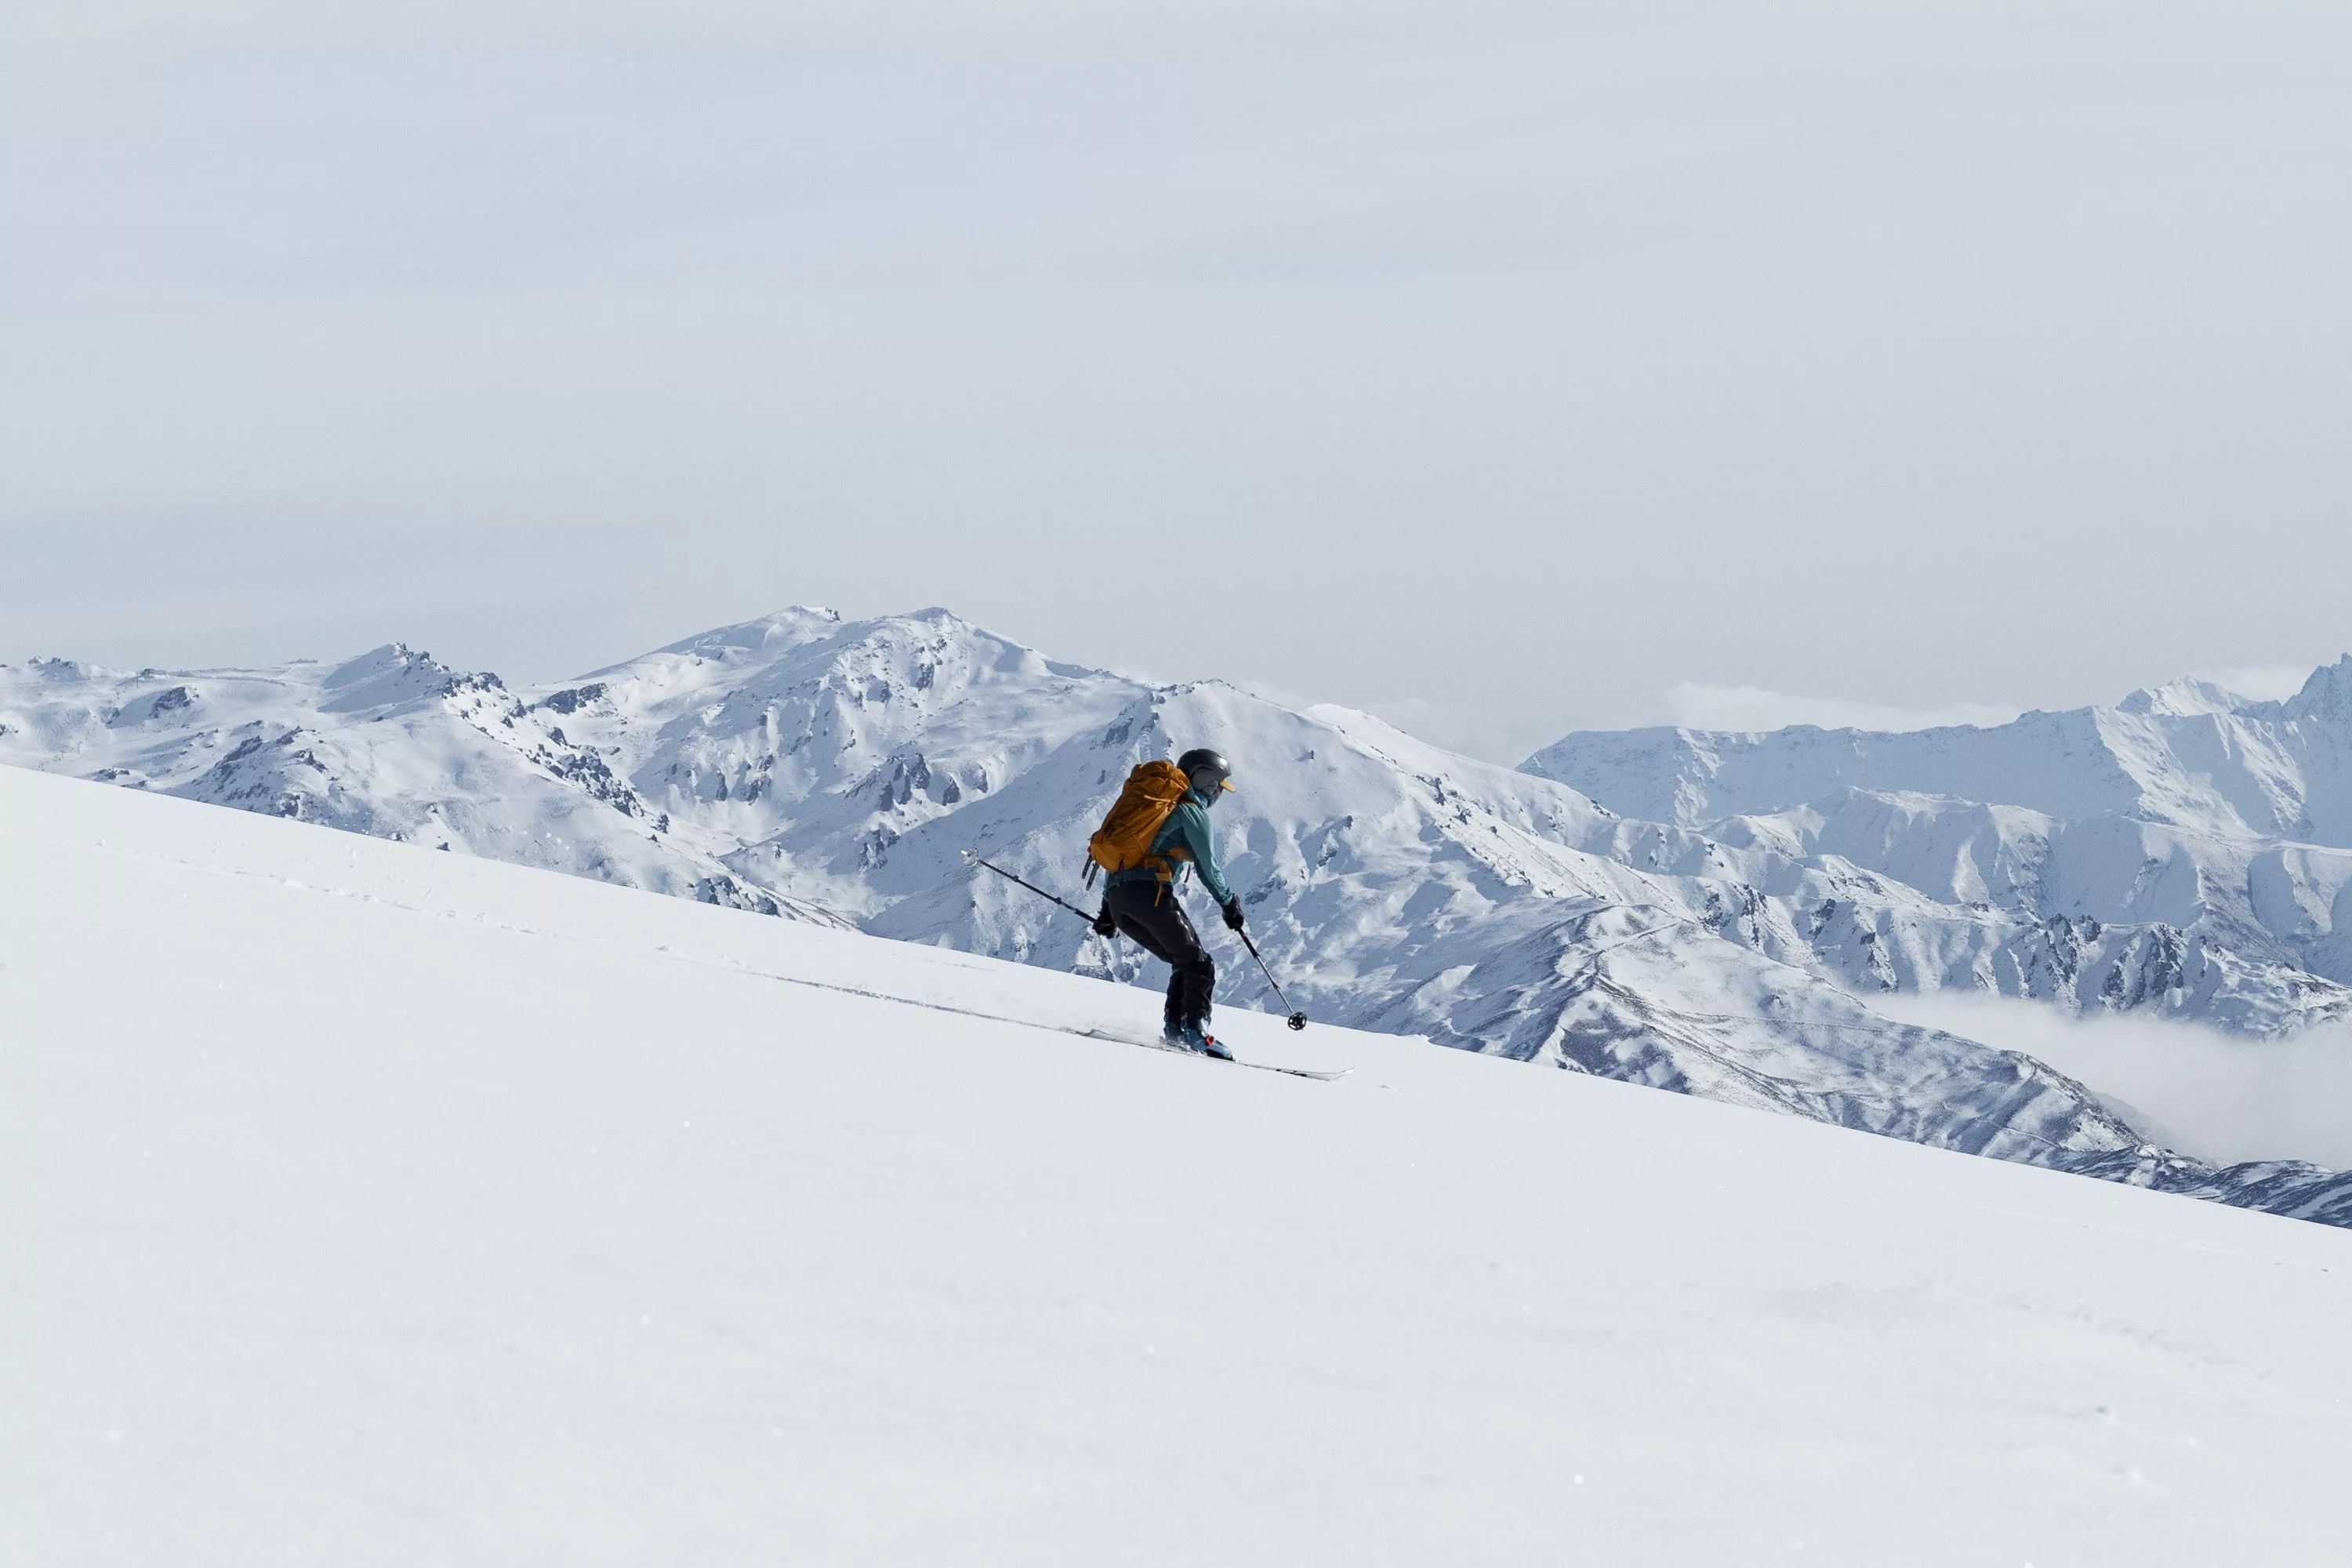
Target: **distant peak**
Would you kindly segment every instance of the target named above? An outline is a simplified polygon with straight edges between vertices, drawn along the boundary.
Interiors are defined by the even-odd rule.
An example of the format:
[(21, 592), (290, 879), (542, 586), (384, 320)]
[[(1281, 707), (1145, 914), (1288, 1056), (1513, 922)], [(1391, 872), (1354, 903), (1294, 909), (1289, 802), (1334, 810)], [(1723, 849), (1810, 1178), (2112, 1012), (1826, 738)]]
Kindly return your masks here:
[(390, 643), (339, 665), (323, 678), (321, 688), (332, 700), (321, 704), (321, 711), (339, 712), (405, 703), (447, 691), (456, 672), (429, 655), (401, 643)]
[[(836, 634), (843, 623), (839, 613), (823, 605), (795, 605), (753, 619), (713, 628), (665, 646), (647, 657), (679, 655), (725, 661), (745, 656), (772, 658)], [(632, 660), (589, 672), (583, 679), (619, 674), (639, 661)]]
[(429, 654), (414, 650), (405, 643), (394, 642), (381, 646), (343, 663), (329, 673), (321, 683), (327, 689), (335, 690), (383, 677), (420, 669), (444, 670)]
[(2347, 654), (2333, 664), (2324, 664), (2316, 668), (2299, 691), (2284, 705), (2284, 716), (2293, 719), (2319, 719), (2338, 721), (2352, 721), (2352, 654)]
[(920, 626), (931, 631), (976, 632), (980, 629), (947, 607), (934, 605), (907, 613), (882, 617), (870, 624), (877, 627)]
[(45, 681), (60, 682), (101, 678), (110, 672), (97, 666), (68, 658), (54, 657), (35, 657), (28, 662), (28, 668)]
[(2121, 711), (2159, 717), (2187, 717), (2203, 714), (2227, 714), (2243, 711), (2250, 700), (2212, 681), (2183, 678), (2152, 688), (2142, 689), (2130, 693), (2116, 705)]
[(795, 646), (830, 635), (844, 624), (840, 612), (823, 605), (797, 605), (730, 626), (717, 628), (688, 642), (740, 647), (778, 644)]

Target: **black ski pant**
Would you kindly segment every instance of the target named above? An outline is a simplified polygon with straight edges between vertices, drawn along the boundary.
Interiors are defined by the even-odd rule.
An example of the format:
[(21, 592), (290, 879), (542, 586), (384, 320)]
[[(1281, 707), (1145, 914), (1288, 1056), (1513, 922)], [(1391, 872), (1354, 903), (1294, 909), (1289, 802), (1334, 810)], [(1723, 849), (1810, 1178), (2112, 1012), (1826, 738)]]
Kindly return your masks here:
[(1214, 962), (1202, 946), (1172, 886), (1154, 880), (1138, 879), (1113, 884), (1106, 890), (1106, 906), (1121, 931), (1171, 967), (1164, 1016), (1165, 1030), (1172, 1036), (1189, 1027), (1204, 1028), (1210, 1017), (1215, 973)]

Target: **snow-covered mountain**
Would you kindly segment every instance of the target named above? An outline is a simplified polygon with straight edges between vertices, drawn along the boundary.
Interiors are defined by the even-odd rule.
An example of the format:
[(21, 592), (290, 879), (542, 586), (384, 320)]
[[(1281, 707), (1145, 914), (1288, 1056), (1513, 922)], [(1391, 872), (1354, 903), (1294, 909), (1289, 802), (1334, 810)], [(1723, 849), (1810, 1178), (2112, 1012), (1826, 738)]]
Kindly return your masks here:
[(2254, 702), (2193, 680), (2135, 693), (2115, 707), (2025, 715), (2009, 725), (1888, 734), (1800, 727), (1753, 735), (1675, 729), (1572, 734), (1522, 764), (1626, 814), (1679, 825), (1728, 848), (1750, 881), (1792, 861), (1809, 868), (1801, 888), (1774, 890), (1805, 925), (1812, 952), (1857, 989), (1977, 990), (2053, 1000), (2072, 1010), (2148, 1008), (2267, 1037), (2352, 1015), (2352, 656), (2319, 669), (2285, 702)]
[(831, 912), (743, 882), (709, 852), (696, 829), (673, 826), (593, 750), (571, 743), (551, 714), (533, 711), (490, 674), (459, 672), (398, 644), (334, 665), (302, 662), (268, 668), (123, 674), (59, 658), (0, 668), (0, 761), (604, 880), (742, 909), (842, 923)]
[(2208, 682), (2185, 680), (2136, 692), (2113, 707), (2026, 714), (2006, 725), (1885, 733), (1802, 726), (1748, 734), (1673, 729), (1573, 734), (1528, 760), (1527, 770), (1566, 782), (1632, 816), (1696, 826), (1736, 815), (1775, 811), (1850, 789), (1913, 793), (2017, 806), (2057, 821), (2127, 814), (2195, 833), (2282, 839), (2352, 849), (2352, 655), (2314, 672), (2298, 694), (2283, 701), (2252, 701)]
[[(1133, 763), (1205, 743), (1237, 760), (1240, 790), (1215, 822), (1228, 873), (1289, 996), (1320, 1018), (1781, 1110), (1937, 1145), (2117, 1177), (2321, 1218), (2352, 1218), (2352, 1188), (2306, 1166), (2209, 1168), (2161, 1152), (2093, 1091), (2025, 1056), (1881, 1017), (1865, 1000), (1884, 989), (1987, 988), (2086, 1006), (2163, 1008), (2267, 1036), (2352, 1011), (2336, 910), (2352, 854), (2262, 837), (2246, 818), (2189, 809), (2245, 790), (2196, 771), (2200, 732), (2237, 756), (2260, 734), (2274, 798), (2326, 821), (2351, 721), (2326, 671), (2292, 704), (2257, 706), (2188, 687), (2021, 730), (1904, 736), (1572, 736), (1517, 772), (1450, 754), (1347, 709), (1292, 710), (1217, 682), (1161, 688), (1057, 662), (938, 610), (860, 623), (800, 608), (698, 637), (562, 685), (518, 692), (394, 647), (338, 667), (123, 676), (53, 660), (0, 672), (0, 759), (1077, 973), (1134, 979), (1152, 965), (1008, 881), (970, 871), (965, 848), (1076, 900), (1087, 834)], [(1221, 994), (1271, 1005), (1261, 976), (1228, 956)], [(2129, 764), (2089, 756), (2089, 735), (2130, 739)], [(2113, 777), (2147, 780), (2126, 801)], [(1988, 786), (1986, 799), (1927, 790)]]

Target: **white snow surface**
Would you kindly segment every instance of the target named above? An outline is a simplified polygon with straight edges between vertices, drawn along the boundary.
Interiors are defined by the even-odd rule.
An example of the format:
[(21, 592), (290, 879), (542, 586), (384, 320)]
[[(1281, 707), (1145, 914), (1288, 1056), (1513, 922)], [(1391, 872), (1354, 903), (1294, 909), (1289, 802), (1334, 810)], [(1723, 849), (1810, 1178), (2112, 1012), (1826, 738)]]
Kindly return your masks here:
[[(2121, 1105), (2025, 1055), (1882, 1016), (1868, 999), (1895, 992), (2000, 993), (2075, 1012), (2137, 1012), (2196, 1020), (2268, 1040), (2352, 1017), (2352, 851), (2326, 837), (2352, 816), (2352, 663), (2322, 670), (2287, 703), (2255, 704), (2195, 682), (1994, 731), (1571, 737), (1516, 772), (1450, 753), (1344, 708), (1292, 709), (1216, 682), (1161, 687), (1059, 662), (939, 609), (864, 622), (805, 607), (707, 633), (563, 685), (519, 692), (394, 644), (338, 667), (123, 675), (53, 659), (0, 671), (0, 760), (868, 932), (1156, 986), (1163, 970), (1012, 883), (969, 868), (966, 848), (1076, 900), (1087, 838), (1129, 767), (1204, 743), (1235, 759), (1240, 790), (1215, 816), (1221, 858), (1291, 1000), (1322, 1018), (1983, 1153), (2210, 1195), (2313, 1218), (2352, 1221), (2352, 1177), (2331, 1183), (2294, 1146), (2224, 1172), (2168, 1156)], [(1219, 995), (1245, 1008), (1279, 1005), (1247, 959), (1224, 964)], [(2237, 773), (2199, 771), (2208, 752), (2246, 763)]]
[(1244, 1056), (1355, 1069), (1328, 1085), (1075, 1037), (1042, 1025), (1148, 1024), (1153, 1002), (1131, 988), (14, 769), (0, 773), (0, 1226), (9, 1241), (0, 1310), (0, 1560), (30, 1563), (1392, 1563), (2321, 1564), (2346, 1561), (2339, 1482), (2352, 1458), (2352, 1235), (1381, 1035), (1226, 1016)]

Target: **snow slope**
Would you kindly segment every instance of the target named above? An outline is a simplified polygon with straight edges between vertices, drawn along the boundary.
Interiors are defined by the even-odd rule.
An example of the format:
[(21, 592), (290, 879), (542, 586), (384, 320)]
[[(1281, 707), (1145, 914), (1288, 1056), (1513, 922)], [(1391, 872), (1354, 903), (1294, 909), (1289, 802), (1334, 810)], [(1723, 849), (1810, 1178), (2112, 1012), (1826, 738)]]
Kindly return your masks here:
[(1077, 1038), (1036, 1025), (1149, 1019), (1150, 1002), (1124, 987), (16, 770), (0, 773), (0, 1226), (11, 1242), (0, 1313), (0, 1559), (32, 1563), (2334, 1563), (2346, 1560), (2336, 1482), (2352, 1458), (2352, 1236), (1381, 1036), (1229, 1019), (1244, 1053), (1355, 1068), (1327, 1086)]
[[(2214, 1170), (2167, 1155), (2116, 1104), (2018, 1053), (1881, 1016), (1866, 999), (1891, 991), (1996, 991), (2085, 1008), (2164, 1011), (2269, 1037), (2351, 1014), (2351, 851), (2245, 837), (2250, 829), (2144, 806), (2196, 794), (2154, 741), (2219, 723), (2272, 727), (2266, 755), (2300, 757), (2296, 800), (2326, 804), (2328, 749), (2352, 731), (2325, 670), (2294, 704), (2208, 711), (2221, 695), (2184, 688), (2056, 723), (2053, 736), (1948, 731), (1929, 736), (1582, 738), (1622, 763), (1586, 792), (1536, 773), (1569, 771), (1578, 737), (1517, 772), (1450, 754), (1342, 708), (1290, 709), (1214, 682), (1160, 688), (1058, 662), (937, 609), (859, 623), (806, 607), (707, 633), (562, 686), (519, 693), (394, 647), (338, 667), (123, 676), (51, 660), (0, 673), (0, 759), (1076, 973), (1157, 984), (1156, 967), (1013, 884), (968, 869), (967, 847), (1076, 899), (1087, 837), (1120, 778), (1135, 763), (1208, 743), (1238, 760), (1242, 790), (1216, 814), (1222, 857), (1286, 989), (1318, 1017), (1979, 1152), (2195, 1192), (2315, 1218), (2352, 1219), (2352, 1184), (2292, 1163)], [(1886, 743), (1868, 779), (1949, 784), (2049, 773), (2031, 800), (2109, 803), (2115, 778), (2171, 780), (2126, 813), (2063, 821), (2037, 807), (1860, 787), (1837, 769)], [(1785, 774), (1823, 796), (1709, 821), (1685, 795), (1744, 766), (1760, 779), (1739, 802), (1776, 801)], [(2133, 763), (2075, 764), (2067, 727), (2145, 741)], [(1675, 777), (1656, 821), (1620, 814), (1648, 770)], [(1246, 1007), (1274, 1005), (1254, 965), (1227, 965), (1220, 994)]]

